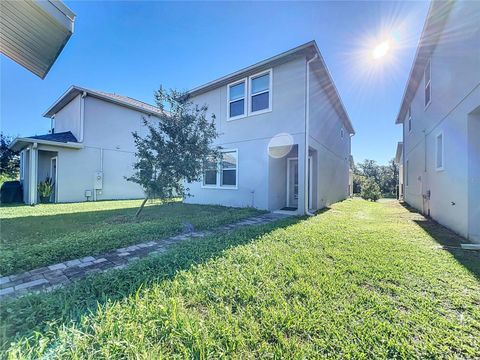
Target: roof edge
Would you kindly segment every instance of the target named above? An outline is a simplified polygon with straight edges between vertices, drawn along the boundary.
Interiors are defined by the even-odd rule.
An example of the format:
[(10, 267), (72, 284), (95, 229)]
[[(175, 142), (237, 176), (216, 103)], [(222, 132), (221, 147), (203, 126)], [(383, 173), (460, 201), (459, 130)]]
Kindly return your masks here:
[[(71, 100), (62, 106), (58, 107), (59, 103), (70, 94), (74, 92), (78, 92), (78, 94), (85, 93), (90, 96), (112, 103), (132, 109), (138, 111), (147, 115), (152, 115), (157, 116), (161, 113), (159, 108), (159, 112), (149, 111), (148, 109), (123, 101), (120, 99), (115, 99), (97, 91), (85, 88), (76, 85), (72, 85), (41, 115), (44, 117), (49, 118), (59, 111), (71, 101)], [(131, 98), (132, 99), (139, 102), (149, 106), (154, 107), (154, 105), (149, 104), (139, 100)]]

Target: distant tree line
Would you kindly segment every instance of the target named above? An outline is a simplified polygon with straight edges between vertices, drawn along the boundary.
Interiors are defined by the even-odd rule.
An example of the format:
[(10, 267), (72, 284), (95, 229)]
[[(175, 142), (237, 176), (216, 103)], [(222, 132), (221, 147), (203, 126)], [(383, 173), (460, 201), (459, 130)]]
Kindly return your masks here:
[(16, 179), (18, 177), (20, 165), (20, 161), (18, 153), (11, 150), (9, 146), (12, 140), (10, 136), (0, 133), (0, 186), (4, 181)]
[(393, 159), (389, 161), (387, 165), (380, 165), (375, 162), (377, 161), (365, 159), (363, 162), (356, 164), (352, 162), (353, 178), (353, 192), (366, 199), (375, 201), (382, 197), (396, 198), (399, 172), (398, 166)]

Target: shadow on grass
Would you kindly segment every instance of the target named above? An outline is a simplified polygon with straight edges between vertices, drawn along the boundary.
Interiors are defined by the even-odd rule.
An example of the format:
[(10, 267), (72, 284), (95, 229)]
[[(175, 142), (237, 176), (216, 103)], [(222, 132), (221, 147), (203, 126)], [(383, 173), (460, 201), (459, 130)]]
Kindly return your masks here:
[(189, 269), (193, 266), (204, 263), (222, 256), (226, 250), (251, 243), (260, 237), (277, 229), (285, 228), (299, 222), (304, 218), (291, 217), (268, 224), (238, 228), (230, 232), (218, 233), (209, 237), (192, 239), (181, 243), (171, 245), (165, 253), (161, 255), (151, 256), (133, 263), (127, 269), (111, 271), (84, 279), (64, 288), (48, 293), (34, 294), (19, 298), (4, 301), (0, 309), (0, 350), (5, 351), (9, 343), (21, 337), (27, 337), (33, 335), (37, 331), (42, 332), (79, 321), (82, 315), (95, 313), (98, 307), (110, 302), (119, 301), (141, 290), (155, 285), (172, 278), (180, 271)]
[(32, 216), (23, 216), (2, 219), (2, 241), (0, 245), (0, 251), (3, 255), (0, 259), (0, 274), (8, 275), (81, 257), (100, 254), (113, 249), (141, 242), (162, 238), (181, 233), (184, 227), (184, 223), (192, 224), (196, 230), (206, 230), (262, 213), (261, 211), (245, 208), (235, 208), (212, 205), (183, 204), (179, 202), (165, 204), (151, 205), (146, 207), (139, 218), (135, 218), (137, 207), (113, 209), (99, 209), (73, 213), (51, 214)]
[(418, 218), (412, 220), (425, 231), (440, 245), (447, 251), (451, 253), (457, 261), (470, 271), (479, 281), (480, 279), (480, 251), (465, 250), (460, 247), (462, 243), (469, 243), (468, 240), (445, 227), (438, 223), (434, 220), (421, 214), (422, 213), (408, 204), (404, 202), (401, 205), (410, 212), (413, 213), (418, 214)]

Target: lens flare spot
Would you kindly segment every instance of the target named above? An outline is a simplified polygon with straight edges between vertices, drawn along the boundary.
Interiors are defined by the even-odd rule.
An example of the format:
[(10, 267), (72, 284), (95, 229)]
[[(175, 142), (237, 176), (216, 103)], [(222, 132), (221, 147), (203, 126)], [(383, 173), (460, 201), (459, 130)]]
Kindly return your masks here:
[(385, 57), (388, 53), (390, 49), (390, 41), (387, 40), (382, 42), (375, 47), (372, 52), (372, 57), (375, 59), (379, 59)]

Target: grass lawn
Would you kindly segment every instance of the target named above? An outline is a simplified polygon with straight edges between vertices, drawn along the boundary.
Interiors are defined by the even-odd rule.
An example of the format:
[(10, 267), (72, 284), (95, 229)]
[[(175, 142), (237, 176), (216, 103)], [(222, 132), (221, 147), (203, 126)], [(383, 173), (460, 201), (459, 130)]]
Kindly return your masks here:
[(182, 232), (185, 222), (193, 224), (196, 229), (208, 229), (260, 213), (253, 209), (241, 209), (212, 206), (184, 204), (177, 202), (168, 204), (148, 203), (138, 220), (134, 216), (142, 200), (127, 200), (125, 201), (107, 201), (64, 204), (41, 204), (34, 207), (26, 206), (8, 206), (0, 207), (1, 230), (0, 254), (0, 272), (2, 276), (88, 255), (94, 255), (131, 244), (165, 237)]
[(455, 243), (455, 236), (394, 202), (374, 203), (357, 200), (347, 200), (314, 217), (306, 219), (288, 219), (262, 226), (255, 226), (174, 245), (162, 256), (153, 256), (135, 263), (129, 268), (94, 276), (64, 289), (7, 301), (0, 308), (3, 345), (11, 358), (89, 358), (93, 359), (148, 358), (357, 358), (361, 359), (380, 358), (478, 358), (480, 353), (480, 257), (474, 252), (438, 249), (439, 242)]

